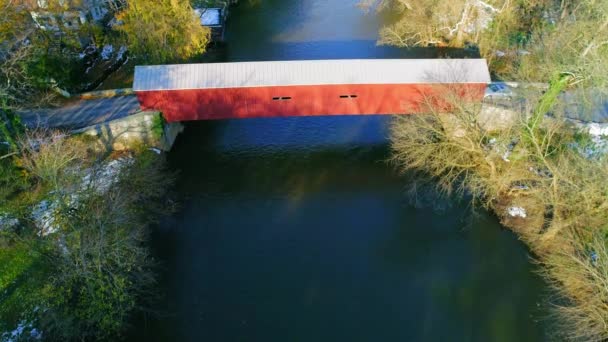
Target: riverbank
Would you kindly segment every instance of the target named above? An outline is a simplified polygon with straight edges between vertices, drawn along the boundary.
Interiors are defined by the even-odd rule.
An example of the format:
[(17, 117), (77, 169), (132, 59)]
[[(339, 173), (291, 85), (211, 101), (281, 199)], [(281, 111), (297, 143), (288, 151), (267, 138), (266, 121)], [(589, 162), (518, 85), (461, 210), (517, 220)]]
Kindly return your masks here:
[(0, 340), (69, 340), (84, 339), (105, 340), (120, 337), (132, 316), (150, 305), (155, 293), (155, 264), (149, 254), (147, 240), (149, 225), (162, 215), (171, 211), (172, 206), (164, 197), (172, 178), (164, 169), (162, 156), (148, 149), (143, 145), (120, 152), (101, 151), (94, 148), (86, 138), (66, 136), (60, 132), (44, 131), (28, 131), (18, 139), (14, 156), (0, 160), (0, 182), (3, 190), (0, 199)]
[(605, 142), (564, 119), (558, 105), (551, 116), (534, 122), (534, 110), (542, 96), (530, 96), (522, 107), (532, 109), (517, 112), (518, 118), (496, 130), (489, 130), (479, 124), (480, 105), (465, 104), (450, 98), (455, 108), (450, 114), (442, 113), (429, 106), (429, 115), (395, 118), (391, 136), (394, 162), (403, 170), (418, 170), (430, 177), (445, 194), (472, 195), (474, 204), (491, 210), (531, 248), (542, 268), (541, 272), (553, 288), (555, 296), (551, 302), (559, 322), (558, 339), (597, 341), (607, 338), (608, 313), (602, 303), (607, 296), (603, 285), (608, 281), (605, 233), (607, 200), (604, 195), (608, 190), (605, 180), (608, 176), (607, 160), (601, 152)]

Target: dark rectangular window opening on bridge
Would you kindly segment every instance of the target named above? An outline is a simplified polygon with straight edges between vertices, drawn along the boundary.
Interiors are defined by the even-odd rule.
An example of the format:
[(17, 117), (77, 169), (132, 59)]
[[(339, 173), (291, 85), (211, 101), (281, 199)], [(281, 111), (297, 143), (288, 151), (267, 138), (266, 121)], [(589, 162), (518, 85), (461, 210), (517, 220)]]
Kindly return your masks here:
[(271, 99), (275, 101), (280, 100), (290, 100), (293, 98), (291, 97), (274, 97)]
[(355, 95), (341, 95), (338, 97), (343, 98), (356, 98), (359, 96)]

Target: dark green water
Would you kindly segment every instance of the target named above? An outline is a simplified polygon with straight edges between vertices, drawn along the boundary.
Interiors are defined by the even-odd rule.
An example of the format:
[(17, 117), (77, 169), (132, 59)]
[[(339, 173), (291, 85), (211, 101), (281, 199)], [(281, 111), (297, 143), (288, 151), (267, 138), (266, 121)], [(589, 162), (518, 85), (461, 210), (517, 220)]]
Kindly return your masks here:
[[(168, 157), (172, 168), (181, 171), (176, 186), (182, 205), (181, 210), (163, 223), (154, 236), (155, 253), (165, 268), (160, 288), (165, 297), (160, 306), (168, 314), (162, 318), (137, 324), (131, 338), (148, 341), (544, 341), (542, 297), (546, 289), (530, 263), (528, 252), (512, 233), (502, 229), (495, 218), (486, 214), (472, 215), (465, 205), (437, 199), (426, 190), (415, 201), (404, 193), (413, 180), (397, 174), (385, 161), (389, 156), (387, 135), (390, 117), (371, 116), (241, 120), (190, 123)], [(228, 43), (220, 58), (230, 61), (337, 58), (429, 57), (437, 53), (423, 50), (405, 51), (374, 46), (380, 19), (374, 15), (365, 16), (354, 6), (357, 1), (323, 0), (264, 0), (255, 7), (245, 2), (232, 11), (227, 34)]]

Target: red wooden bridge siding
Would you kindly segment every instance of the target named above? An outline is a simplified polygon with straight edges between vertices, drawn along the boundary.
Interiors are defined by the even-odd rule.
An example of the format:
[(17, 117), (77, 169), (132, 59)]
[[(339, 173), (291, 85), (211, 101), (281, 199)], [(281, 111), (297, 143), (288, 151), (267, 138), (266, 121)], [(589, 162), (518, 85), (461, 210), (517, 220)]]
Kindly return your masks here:
[(136, 67), (134, 88), (143, 110), (161, 110), (168, 122), (178, 121), (265, 117), (370, 114), (406, 114), (417, 113), (426, 109), (423, 103), (428, 103), (429, 98), (437, 98), (454, 91), (461, 96), (474, 101), (481, 100), (490, 77), (485, 60), (473, 59), (457, 60), (336, 60), (257, 62), (174, 65)]
[[(437, 97), (446, 91), (445, 87), (435, 85), (419, 84), (375, 85), (335, 85), (289, 86), (236, 88), (173, 90), (145, 91), (136, 92), (143, 110), (160, 110), (168, 122), (179, 121), (266, 117), (371, 114), (413, 114), (425, 109), (429, 97)], [(472, 100), (482, 100), (486, 83), (468, 84), (454, 84), (450, 89), (467, 95)]]

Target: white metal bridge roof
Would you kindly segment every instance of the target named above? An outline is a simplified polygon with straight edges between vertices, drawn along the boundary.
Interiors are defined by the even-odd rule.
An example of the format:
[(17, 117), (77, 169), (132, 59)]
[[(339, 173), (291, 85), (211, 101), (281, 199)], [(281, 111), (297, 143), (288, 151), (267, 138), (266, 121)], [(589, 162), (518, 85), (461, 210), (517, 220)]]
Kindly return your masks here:
[(315, 60), (217, 63), (141, 66), (136, 66), (133, 87), (135, 91), (172, 90), (252, 87), (311, 85), (365, 84), (408, 84), (431, 83), (491, 83), (490, 76), (485, 59), (353, 59), (351, 60)]

